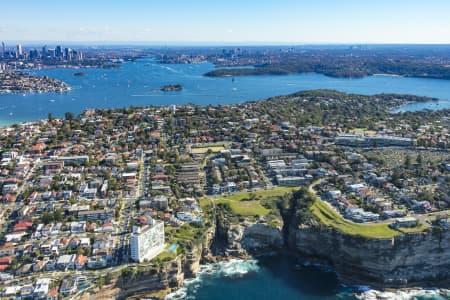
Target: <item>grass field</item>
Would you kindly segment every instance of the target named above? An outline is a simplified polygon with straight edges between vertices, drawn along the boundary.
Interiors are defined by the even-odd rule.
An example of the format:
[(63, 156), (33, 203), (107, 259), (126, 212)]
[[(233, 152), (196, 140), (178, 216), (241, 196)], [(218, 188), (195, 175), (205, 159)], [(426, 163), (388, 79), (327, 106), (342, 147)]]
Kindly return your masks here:
[(194, 227), (186, 223), (179, 227), (173, 227), (167, 226), (165, 227), (166, 241), (167, 243), (171, 244), (175, 243), (183, 247), (187, 244), (191, 243), (199, 237), (202, 233), (203, 229)]
[(326, 203), (321, 200), (316, 198), (314, 203), (311, 208), (315, 216), (318, 217), (321, 222), (327, 225), (335, 228), (347, 234), (354, 235), (359, 235), (364, 237), (373, 238), (391, 238), (401, 233), (392, 229), (386, 224), (360, 224), (354, 223), (344, 219), (338, 214), (330, 208), (328, 207)]
[(311, 208), (314, 214), (322, 223), (335, 228), (346, 234), (363, 236), (369, 238), (377, 238), (381, 239), (394, 237), (403, 233), (418, 232), (425, 230), (427, 226), (423, 224), (413, 228), (401, 228), (397, 230), (390, 228), (388, 224), (383, 223), (377, 224), (361, 224), (352, 222), (345, 219), (330, 208), (325, 202), (317, 198)]
[(270, 210), (261, 205), (260, 200), (264, 198), (271, 197), (279, 196), (295, 190), (295, 188), (287, 187), (277, 187), (270, 190), (262, 190), (254, 192), (243, 192), (215, 199), (215, 204), (224, 204), (228, 205), (233, 212), (238, 215), (243, 216), (264, 216), (268, 214)]
[(426, 225), (424, 224), (420, 224), (416, 227), (410, 228), (398, 228), (399, 231), (404, 233), (408, 233), (415, 232), (423, 231), (428, 228), (430, 228)]
[(262, 206), (259, 202), (260, 201), (235, 201), (228, 199), (220, 199), (216, 200), (217, 205), (218, 204), (225, 204), (229, 206), (232, 211), (238, 215), (243, 216), (263, 216), (267, 215), (270, 211), (270, 210)]
[(167, 249), (165, 250), (156, 257), (162, 261), (170, 261), (174, 259), (177, 255), (176, 252), (169, 252)]
[(357, 128), (350, 130), (350, 133), (353, 134), (358, 134), (373, 135), (377, 132), (370, 130), (369, 130), (366, 128)]
[(194, 154), (204, 154), (208, 152), (208, 150), (211, 150), (212, 153), (216, 153), (226, 149), (222, 146), (211, 146), (209, 147), (203, 147), (195, 148), (191, 148), (191, 153)]
[(275, 188), (267, 190), (260, 190), (253, 192), (243, 192), (220, 198), (218, 199), (226, 199), (236, 201), (240, 201), (244, 200), (249, 199), (252, 197), (259, 199), (267, 197), (279, 196), (295, 190), (299, 188), (295, 187), (275, 187)]

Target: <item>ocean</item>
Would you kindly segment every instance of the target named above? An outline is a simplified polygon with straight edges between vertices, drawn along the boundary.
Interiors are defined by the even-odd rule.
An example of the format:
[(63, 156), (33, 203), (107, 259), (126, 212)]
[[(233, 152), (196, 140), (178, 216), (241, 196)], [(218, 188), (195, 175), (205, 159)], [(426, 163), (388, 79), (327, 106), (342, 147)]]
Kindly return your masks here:
[(168, 300), (182, 299), (203, 300), (244, 300), (257, 299), (261, 300), (278, 299), (296, 299), (325, 300), (338, 299), (345, 300), (356, 299), (353, 295), (352, 290), (341, 285), (335, 273), (329, 268), (318, 266), (308, 266), (298, 265), (295, 258), (287, 256), (261, 257), (256, 260), (234, 260), (203, 266), (198, 277), (187, 281), (185, 287), (167, 297)]
[(296, 258), (284, 255), (247, 260), (234, 260), (201, 266), (199, 274), (197, 278), (185, 280), (184, 287), (166, 297), (166, 300), (286, 300), (353, 300), (358, 299), (371, 300), (378, 299), (401, 300), (450, 300), (450, 289), (445, 296), (442, 290), (436, 288), (389, 291), (378, 291), (366, 286), (346, 286), (340, 283), (336, 273), (329, 267), (316, 264), (299, 263)]
[[(88, 108), (116, 108), (134, 106), (182, 104), (191, 103), (205, 105), (240, 103), (245, 101), (263, 99), (274, 96), (287, 94), (302, 90), (319, 89), (334, 89), (345, 92), (369, 95), (379, 93), (400, 93), (436, 97), (444, 100), (435, 102), (412, 104), (400, 109), (405, 110), (435, 109), (450, 108), (450, 80), (444, 80), (387, 76), (374, 76), (358, 79), (333, 78), (318, 74), (302, 74), (282, 76), (250, 76), (231, 78), (212, 78), (201, 76), (215, 67), (211, 63), (165, 65), (148, 58), (122, 64), (119, 69), (46, 69), (29, 71), (34, 74), (45, 75), (65, 81), (71, 86), (72, 90), (66, 93), (18, 94), (0, 94), (0, 125), (4, 125), (46, 118), (49, 113), (61, 118), (67, 112), (79, 113)], [(179, 92), (163, 92), (158, 89), (167, 84), (181, 84), (184, 89)], [(74, 72), (84, 72), (86, 76), (74, 76)]]

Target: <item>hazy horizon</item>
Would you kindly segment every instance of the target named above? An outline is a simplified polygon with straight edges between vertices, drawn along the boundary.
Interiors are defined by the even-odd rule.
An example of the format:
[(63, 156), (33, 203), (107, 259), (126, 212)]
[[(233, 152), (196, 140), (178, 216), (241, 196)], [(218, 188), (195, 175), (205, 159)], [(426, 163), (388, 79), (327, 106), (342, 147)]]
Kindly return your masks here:
[(48, 40), (0, 40), (0, 43), (4, 42), (6, 47), (16, 47), (17, 44), (27, 47), (41, 46), (45, 45), (49, 46), (58, 45), (99, 47), (114, 46), (125, 46), (146, 47), (150, 46), (157, 47), (265, 47), (263, 46), (272, 47), (282, 46), (287, 47), (325, 47), (329, 46), (333, 47), (346, 46), (371, 46), (375, 47), (390, 46), (450, 46), (450, 43), (368, 43), (348, 42), (334, 43), (330, 42), (316, 43), (301, 42), (289, 43), (265, 41), (258, 42), (258, 41), (251, 42), (241, 41), (232, 41), (228, 42), (216, 41), (193, 42), (189, 41), (151, 41), (147, 42), (143, 41), (92, 41)]
[(450, 44), (450, 19), (447, 14), (450, 9), (450, 1), (438, 0), (423, 1), (419, 0), (400, 0), (396, 1), (384, 0), (370, 1), (348, 0), (337, 1), (331, 0), (304, 1), (287, 0), (273, 1), (269, 0), (247, 1), (230, 0), (225, 2), (213, 2), (204, 0), (182, 1), (184, 0), (157, 1), (79, 0), (75, 3), (71, 2), (55, 2), (47, 0), (23, 0), (19, 2), (6, 2), (2, 4), (2, 19), (0, 23), (0, 39), (9, 43), (68, 42), (72, 43), (121, 44), (204, 44), (257, 44), (291, 45), (299, 44)]

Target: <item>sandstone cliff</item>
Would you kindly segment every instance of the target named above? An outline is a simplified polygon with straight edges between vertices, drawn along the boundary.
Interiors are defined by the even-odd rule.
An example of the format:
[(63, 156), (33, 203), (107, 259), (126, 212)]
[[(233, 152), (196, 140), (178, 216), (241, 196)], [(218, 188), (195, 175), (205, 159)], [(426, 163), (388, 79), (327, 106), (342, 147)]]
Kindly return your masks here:
[(291, 226), (289, 234), (289, 244), (292, 249), (304, 255), (323, 258), (331, 263), (343, 280), (353, 283), (369, 284), (373, 286), (386, 287), (398, 287), (418, 284), (435, 285), (439, 282), (444, 282), (450, 278), (450, 234), (448, 230), (436, 230), (419, 233), (401, 235), (391, 239), (371, 239), (343, 234), (338, 231), (323, 227), (318, 224), (309, 225)]
[(255, 255), (259, 255), (282, 249), (284, 245), (284, 240), (282, 230), (282, 225), (274, 226), (267, 223), (264, 219), (252, 220), (242, 218), (237, 222), (229, 221), (232, 219), (229, 211), (222, 211), (218, 210), (216, 217), (216, 228), (213, 247), (214, 254), (219, 256), (246, 257), (251, 254)]

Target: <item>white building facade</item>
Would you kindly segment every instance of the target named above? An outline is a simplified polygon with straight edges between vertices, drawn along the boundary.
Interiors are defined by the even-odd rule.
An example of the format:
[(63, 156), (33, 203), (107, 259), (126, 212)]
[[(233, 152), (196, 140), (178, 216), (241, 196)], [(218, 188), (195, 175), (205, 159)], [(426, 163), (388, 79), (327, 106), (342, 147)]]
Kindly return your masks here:
[(156, 221), (151, 225), (146, 226), (138, 232), (133, 234), (130, 239), (131, 256), (132, 260), (138, 262), (149, 261), (155, 257), (163, 251), (165, 246), (164, 223), (160, 221)]

